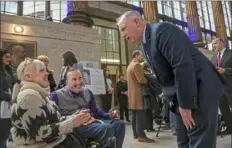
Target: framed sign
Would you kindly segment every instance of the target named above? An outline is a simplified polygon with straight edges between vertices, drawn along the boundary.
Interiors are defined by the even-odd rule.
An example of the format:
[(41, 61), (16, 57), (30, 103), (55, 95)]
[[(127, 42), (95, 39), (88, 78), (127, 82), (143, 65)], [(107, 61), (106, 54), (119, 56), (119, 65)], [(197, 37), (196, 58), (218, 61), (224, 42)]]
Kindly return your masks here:
[(9, 50), (9, 51), (11, 55), (11, 63), (13, 70), (16, 70), (19, 64), (23, 61), (24, 61), (25, 57), (36, 58), (37, 56), (37, 42), (33, 41), (16, 40), (8, 39), (1, 39), (1, 48)]

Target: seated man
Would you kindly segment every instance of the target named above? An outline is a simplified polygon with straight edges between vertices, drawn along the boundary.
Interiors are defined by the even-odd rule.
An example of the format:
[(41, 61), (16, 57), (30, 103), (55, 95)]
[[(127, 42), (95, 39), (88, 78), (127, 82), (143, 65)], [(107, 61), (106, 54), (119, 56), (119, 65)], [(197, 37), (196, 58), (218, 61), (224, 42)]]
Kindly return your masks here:
[[(106, 112), (101, 111), (98, 109), (96, 107), (95, 99), (92, 92), (88, 89), (82, 86), (83, 82), (82, 81), (82, 75), (80, 71), (78, 70), (71, 70), (67, 73), (67, 77), (66, 86), (56, 91), (51, 93), (51, 99), (56, 102), (62, 115), (70, 115), (74, 113), (79, 110), (85, 109), (89, 109), (92, 116), (92, 123), (86, 126), (83, 126), (76, 129), (84, 138), (90, 138), (96, 140), (101, 144), (102, 148), (107, 148), (107, 142), (108, 138), (115, 136), (116, 138), (116, 142), (117, 148), (122, 148), (123, 143), (125, 134), (125, 125), (123, 121), (113, 118), (118, 118), (118, 115), (114, 112), (104, 113)], [(101, 121), (96, 119), (102, 119)]]

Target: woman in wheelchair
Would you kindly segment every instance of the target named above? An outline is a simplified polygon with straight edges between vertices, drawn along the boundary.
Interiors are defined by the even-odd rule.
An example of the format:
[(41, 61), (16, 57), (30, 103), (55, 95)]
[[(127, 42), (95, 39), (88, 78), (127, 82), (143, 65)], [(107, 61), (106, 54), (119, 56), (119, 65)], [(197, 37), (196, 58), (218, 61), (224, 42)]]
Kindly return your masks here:
[(19, 81), (14, 87), (12, 96), (14, 101), (12, 108), (11, 118), (12, 122), (12, 127), (10, 132), (10, 136), (7, 142), (7, 147), (10, 148), (48, 148), (64, 146), (67, 142), (68, 138), (67, 134), (72, 133), (74, 128), (78, 127), (82, 125), (87, 125), (91, 122), (91, 118), (90, 114), (84, 111), (80, 111), (78, 114), (74, 114), (70, 116), (62, 117), (59, 112), (57, 106), (51, 101), (49, 101), (49, 89), (48, 74), (45, 65), (40, 61), (31, 59), (27, 59), (19, 65), (17, 69), (17, 74)]

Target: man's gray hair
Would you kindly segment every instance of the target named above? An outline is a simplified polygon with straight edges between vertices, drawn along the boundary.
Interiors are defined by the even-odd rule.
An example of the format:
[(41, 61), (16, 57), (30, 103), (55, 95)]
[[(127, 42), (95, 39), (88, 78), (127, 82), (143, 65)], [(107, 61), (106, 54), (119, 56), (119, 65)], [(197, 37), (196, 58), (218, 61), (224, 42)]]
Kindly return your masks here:
[(117, 25), (119, 26), (123, 20), (130, 18), (136, 17), (137, 18), (142, 19), (142, 17), (140, 13), (136, 11), (128, 11), (123, 14), (118, 18), (117, 18), (116, 22), (117, 20)]

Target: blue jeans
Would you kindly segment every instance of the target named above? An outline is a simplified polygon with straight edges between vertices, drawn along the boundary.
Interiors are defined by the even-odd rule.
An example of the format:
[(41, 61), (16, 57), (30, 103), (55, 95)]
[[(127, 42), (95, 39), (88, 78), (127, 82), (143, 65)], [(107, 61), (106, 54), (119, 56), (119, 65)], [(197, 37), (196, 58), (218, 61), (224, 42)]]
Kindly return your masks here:
[(107, 144), (108, 138), (115, 136), (116, 138), (116, 147), (118, 148), (122, 148), (123, 143), (125, 134), (125, 123), (122, 121), (117, 119), (114, 119), (110, 120), (101, 120), (105, 123), (95, 122), (90, 124), (86, 126), (83, 126), (77, 129), (81, 136), (83, 136), (83, 138), (88, 138), (93, 139), (99, 142), (102, 148), (107, 148)]
[(173, 112), (169, 111), (170, 127), (172, 131), (172, 132), (176, 133), (176, 116)]

